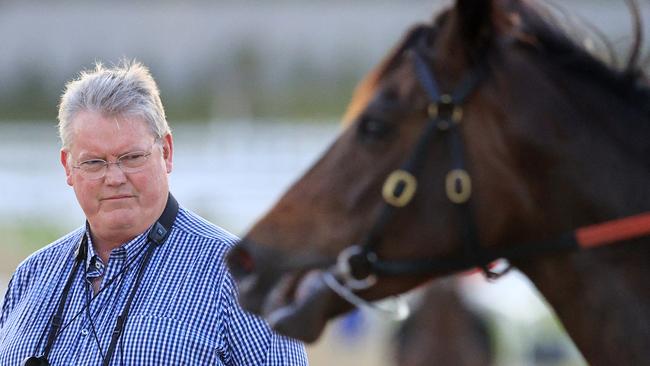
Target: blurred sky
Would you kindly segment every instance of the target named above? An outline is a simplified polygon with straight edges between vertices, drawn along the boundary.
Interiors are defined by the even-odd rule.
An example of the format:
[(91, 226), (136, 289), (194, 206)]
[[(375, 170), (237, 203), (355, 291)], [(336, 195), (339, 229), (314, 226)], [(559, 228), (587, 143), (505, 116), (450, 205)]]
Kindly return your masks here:
[(170, 108), (186, 95), (200, 100), (198, 93), (209, 92), (219, 102), (212, 105), (211, 115), (248, 116), (252, 113), (246, 103), (257, 89), (281, 94), (279, 87), (288, 83), (290, 78), (311, 78), (322, 81), (331, 90), (327, 77), (351, 71), (355, 80), (380, 58), (410, 24), (428, 18), (439, 2), (412, 1), (407, 4), (383, 1), (375, 2), (337, 2), (203, 1), (165, 2), (147, 1), (101, 2), (97, 1), (37, 2), (0, 2), (0, 86), (0, 98), (9, 98), (18, 91), (28, 88), (34, 97), (43, 92), (54, 108), (61, 87), (80, 70), (96, 61), (115, 62), (124, 57), (141, 60), (151, 67)]
[[(431, 19), (433, 13), (448, 1), (265, 1), (8, 1), (0, 2), (0, 86), (0, 119), (11, 117), (54, 118), (58, 96), (65, 82), (96, 61), (115, 63), (121, 58), (138, 59), (150, 66), (161, 87), (164, 100), (174, 118), (239, 117), (287, 116), (304, 107), (306, 116), (310, 110), (336, 115), (340, 113), (354, 83), (389, 50), (410, 25)], [(623, 0), (567, 0), (558, 3), (592, 22), (622, 50), (628, 47), (630, 20)], [(291, 100), (302, 98), (307, 106), (291, 104)], [(566, 17), (561, 23), (572, 23), (576, 18)], [(330, 99), (334, 105), (323, 109)]]

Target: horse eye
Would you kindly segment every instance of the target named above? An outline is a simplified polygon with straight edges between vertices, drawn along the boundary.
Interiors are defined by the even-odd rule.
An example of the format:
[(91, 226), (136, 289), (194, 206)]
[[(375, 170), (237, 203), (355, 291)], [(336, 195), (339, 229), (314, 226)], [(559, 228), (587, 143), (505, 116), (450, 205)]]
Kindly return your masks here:
[(387, 136), (391, 131), (391, 125), (388, 123), (380, 119), (369, 117), (363, 117), (359, 125), (358, 131), (361, 138), (366, 139), (379, 139)]

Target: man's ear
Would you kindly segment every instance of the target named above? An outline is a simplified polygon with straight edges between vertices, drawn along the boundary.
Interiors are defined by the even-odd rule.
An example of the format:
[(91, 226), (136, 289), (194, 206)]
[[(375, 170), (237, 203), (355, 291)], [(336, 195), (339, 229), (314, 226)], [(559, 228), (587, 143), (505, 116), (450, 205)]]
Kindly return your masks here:
[(162, 152), (166, 167), (166, 170), (168, 174), (172, 172), (173, 164), (173, 138), (170, 132), (163, 138), (163, 147)]
[(60, 151), (60, 161), (64, 168), (66, 176), (66, 181), (68, 185), (73, 186), (72, 175), (72, 169), (70, 155), (69, 151), (68, 151), (64, 148), (63, 147)]

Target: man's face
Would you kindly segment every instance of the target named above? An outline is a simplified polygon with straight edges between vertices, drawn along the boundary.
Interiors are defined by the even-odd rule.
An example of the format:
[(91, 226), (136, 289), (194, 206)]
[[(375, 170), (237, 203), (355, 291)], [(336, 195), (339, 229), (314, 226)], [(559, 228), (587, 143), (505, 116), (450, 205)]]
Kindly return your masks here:
[[(81, 111), (71, 122), (72, 136), (69, 150), (61, 149), (61, 161), (65, 169), (68, 184), (73, 188), (79, 203), (95, 234), (109, 240), (128, 240), (147, 229), (160, 215), (166, 202), (168, 191), (168, 180), (167, 175), (172, 169), (172, 138), (169, 134), (161, 141), (156, 141), (145, 121), (138, 117), (122, 117), (104, 116), (98, 112)], [(125, 173), (115, 164), (109, 164), (104, 177), (92, 180), (79, 169), (75, 168), (79, 163), (92, 159), (102, 159), (109, 162), (114, 162), (122, 155), (138, 151), (151, 152), (142, 169), (134, 173)]]

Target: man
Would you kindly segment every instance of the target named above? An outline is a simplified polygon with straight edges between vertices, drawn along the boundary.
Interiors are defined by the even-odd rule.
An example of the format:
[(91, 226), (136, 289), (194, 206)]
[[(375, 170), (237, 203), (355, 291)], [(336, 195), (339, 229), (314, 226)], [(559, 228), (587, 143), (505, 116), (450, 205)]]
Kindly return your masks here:
[(85, 225), (33, 254), (18, 267), (9, 284), (0, 315), (0, 365), (303, 365), (307, 363), (303, 345), (273, 333), (263, 321), (242, 311), (236, 301), (236, 288), (223, 262), (224, 256), (236, 238), (179, 205), (169, 193), (168, 174), (172, 171), (173, 141), (156, 85), (148, 70), (139, 63), (125, 63), (115, 68), (106, 68), (100, 64), (67, 85), (59, 106), (59, 131), (62, 143), (60, 158), (67, 178), (87, 219)]

